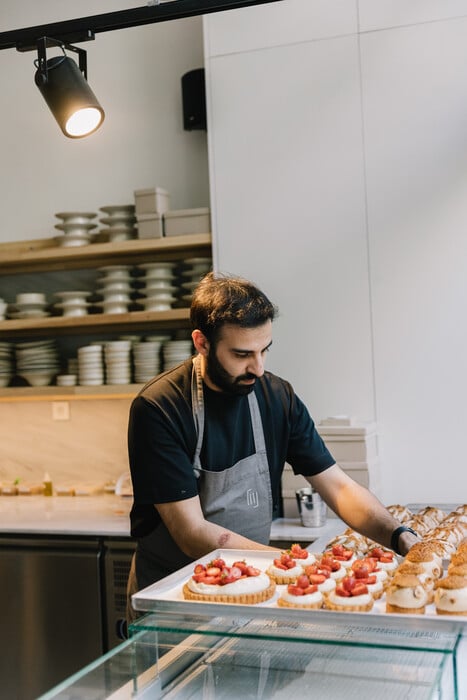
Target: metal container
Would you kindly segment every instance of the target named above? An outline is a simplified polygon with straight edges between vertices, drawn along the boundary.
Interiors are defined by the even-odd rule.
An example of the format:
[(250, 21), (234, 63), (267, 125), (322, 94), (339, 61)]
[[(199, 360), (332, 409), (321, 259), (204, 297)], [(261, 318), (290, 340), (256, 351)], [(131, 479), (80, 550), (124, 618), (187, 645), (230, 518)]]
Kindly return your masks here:
[(326, 504), (321, 498), (317, 491), (311, 487), (305, 487), (297, 490), (296, 495), (297, 505), (303, 527), (322, 527), (326, 522)]

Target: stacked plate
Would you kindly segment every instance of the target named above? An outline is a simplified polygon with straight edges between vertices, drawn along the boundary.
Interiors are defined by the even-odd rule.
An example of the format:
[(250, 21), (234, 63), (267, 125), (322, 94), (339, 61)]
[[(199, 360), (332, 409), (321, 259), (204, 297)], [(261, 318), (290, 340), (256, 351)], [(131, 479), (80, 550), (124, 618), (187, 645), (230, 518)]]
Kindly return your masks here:
[(146, 311), (162, 311), (171, 309), (173, 304), (177, 299), (176, 295), (177, 289), (175, 282), (176, 278), (175, 271), (177, 264), (176, 262), (156, 262), (139, 265), (138, 268), (145, 274), (138, 280), (143, 283), (143, 287), (140, 291), (144, 298), (138, 299), (138, 303), (143, 305)]
[(95, 386), (104, 384), (104, 368), (102, 350), (102, 345), (95, 344), (84, 346), (78, 348), (78, 376), (80, 385)]
[(164, 370), (170, 369), (171, 367), (175, 366), (191, 356), (193, 352), (193, 348), (191, 339), (189, 340), (173, 340), (165, 342), (162, 347), (164, 366)]
[(17, 343), (15, 347), (16, 359), (16, 370), (17, 374), (25, 379), (32, 386), (45, 386), (49, 384), (54, 376), (58, 373), (60, 366), (57, 348), (55, 340), (46, 340), (42, 341), (36, 341)]
[(131, 266), (127, 265), (113, 265), (97, 268), (101, 275), (98, 281), (97, 294), (103, 298), (103, 302), (97, 306), (102, 308), (103, 312), (111, 314), (116, 313), (126, 313), (131, 300), (131, 294), (133, 290), (133, 284), (131, 276)]
[(88, 308), (93, 305), (87, 301), (87, 297), (91, 296), (91, 292), (85, 291), (61, 291), (59, 292), (55, 292), (55, 296), (59, 297), (61, 301), (55, 304), (54, 303), (54, 308), (59, 310), (64, 316), (85, 316), (88, 312)]
[(154, 340), (137, 343), (133, 346), (133, 352), (134, 374), (135, 382), (140, 383), (145, 383), (160, 372), (160, 353), (162, 345), (162, 340)]
[(7, 387), (14, 374), (13, 344), (9, 342), (0, 342), (0, 387)]
[(119, 385), (131, 383), (132, 370), (131, 363), (131, 355), (132, 343), (128, 340), (117, 340), (105, 343), (104, 351), (106, 378), (106, 383)]
[(8, 315), (12, 318), (18, 319), (35, 318), (40, 318), (49, 316), (51, 314), (46, 310), (47, 304), (45, 294), (41, 293), (31, 293), (20, 293), (16, 295), (16, 303), (9, 308)]
[(91, 241), (91, 231), (96, 228), (97, 224), (93, 223), (91, 219), (95, 218), (98, 214), (87, 212), (61, 212), (54, 214), (57, 218), (61, 219), (61, 223), (54, 225), (57, 229), (63, 231), (63, 234), (56, 237), (55, 239), (59, 245), (66, 247), (88, 245)]
[(184, 266), (180, 274), (184, 281), (182, 282), (181, 286), (184, 291), (181, 297), (182, 300), (191, 304), (192, 292), (199, 282), (212, 268), (212, 259), (207, 257), (197, 257), (183, 260)]
[(112, 205), (100, 207), (100, 211), (104, 212), (107, 215), (99, 220), (107, 227), (101, 229), (100, 233), (105, 235), (108, 240), (113, 242), (136, 238), (136, 227), (135, 204), (129, 204), (127, 205)]

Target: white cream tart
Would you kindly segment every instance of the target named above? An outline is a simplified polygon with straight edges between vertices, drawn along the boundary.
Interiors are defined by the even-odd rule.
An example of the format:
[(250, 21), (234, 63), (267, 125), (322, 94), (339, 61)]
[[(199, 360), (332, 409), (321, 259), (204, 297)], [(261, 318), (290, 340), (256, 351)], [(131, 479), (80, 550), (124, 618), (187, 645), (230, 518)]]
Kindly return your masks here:
[(231, 583), (223, 585), (212, 585), (194, 581), (191, 577), (187, 582), (188, 588), (194, 593), (205, 595), (239, 595), (257, 593), (268, 588), (271, 582), (269, 576), (262, 572), (258, 575), (245, 578), (241, 578)]
[(467, 579), (461, 576), (449, 575), (445, 579), (439, 580), (436, 585), (436, 589), (434, 595), (434, 601), (437, 614), (467, 615)]
[(299, 596), (288, 593), (286, 588), (281, 594), (277, 602), (279, 606), (286, 607), (305, 608), (303, 607), (316, 608), (321, 607), (323, 602), (323, 596), (319, 589), (316, 592)]

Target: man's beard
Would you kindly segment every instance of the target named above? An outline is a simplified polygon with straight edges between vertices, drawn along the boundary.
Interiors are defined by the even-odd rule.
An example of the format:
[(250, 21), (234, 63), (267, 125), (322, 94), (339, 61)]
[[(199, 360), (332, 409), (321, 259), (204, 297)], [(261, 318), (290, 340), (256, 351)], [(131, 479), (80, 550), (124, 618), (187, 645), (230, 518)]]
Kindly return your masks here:
[(215, 349), (211, 346), (206, 357), (206, 371), (209, 378), (221, 391), (235, 395), (240, 396), (249, 394), (254, 389), (255, 383), (245, 385), (240, 383), (242, 380), (257, 379), (256, 375), (249, 373), (244, 374), (234, 378), (227, 372), (219, 361), (216, 355)]

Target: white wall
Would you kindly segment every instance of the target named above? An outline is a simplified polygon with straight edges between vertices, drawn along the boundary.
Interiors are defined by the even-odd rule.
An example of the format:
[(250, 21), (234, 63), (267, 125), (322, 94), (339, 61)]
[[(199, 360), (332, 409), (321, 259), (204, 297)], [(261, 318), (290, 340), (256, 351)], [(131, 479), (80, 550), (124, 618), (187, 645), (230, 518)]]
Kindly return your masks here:
[[(100, 206), (132, 202), (134, 189), (161, 185), (170, 191), (172, 209), (209, 206), (209, 192), (206, 131), (183, 131), (182, 101), (180, 79), (185, 72), (203, 66), (202, 19), (197, 17), (134, 28), (96, 34), (96, 40), (78, 44), (87, 51), (88, 81), (106, 112), (106, 118), (101, 129), (86, 139), (71, 140), (64, 137), (34, 83), (36, 52), (19, 53), (14, 49), (0, 50), (0, 79), (2, 87), (2, 113), (0, 117), (0, 192), (1, 214), (0, 241), (46, 238), (56, 235), (54, 213), (62, 211), (97, 211)], [(4, 31), (144, 5), (138, 0), (104, 0), (96, 4), (90, 0), (44, 0), (39, 3), (34, 0), (2, 0), (0, 7), (0, 28)]]
[(285, 0), (267, 5), (204, 17), (208, 102), (211, 192), (217, 268), (238, 273), (256, 280), (281, 308), (269, 367), (292, 381), (317, 421), (330, 414), (345, 413), (378, 423), (383, 475), (382, 499), (386, 502), (463, 502), (467, 496), (467, 471), (463, 468), (466, 380), (467, 210), (467, 0)]

